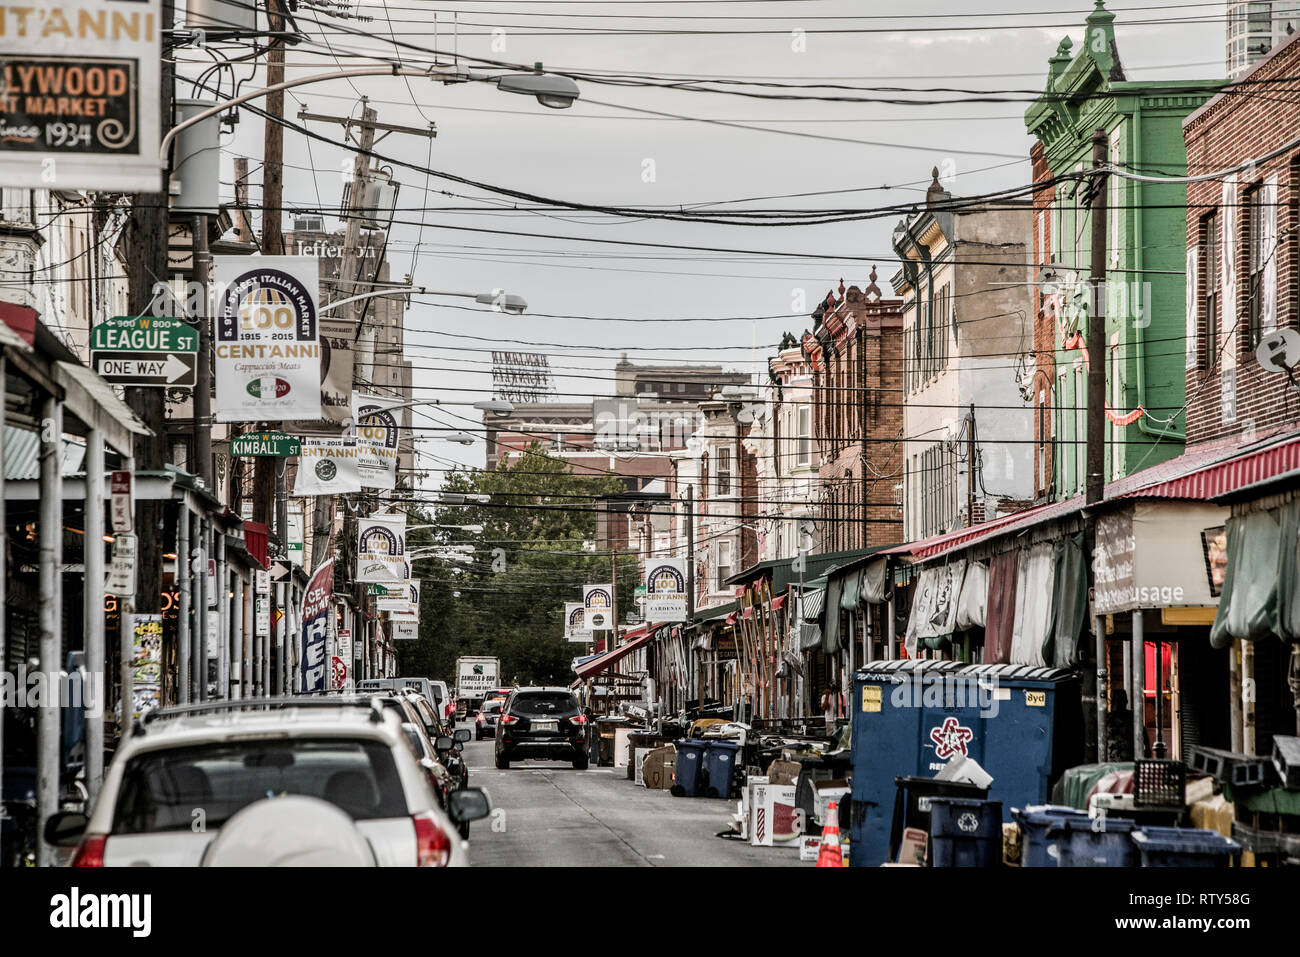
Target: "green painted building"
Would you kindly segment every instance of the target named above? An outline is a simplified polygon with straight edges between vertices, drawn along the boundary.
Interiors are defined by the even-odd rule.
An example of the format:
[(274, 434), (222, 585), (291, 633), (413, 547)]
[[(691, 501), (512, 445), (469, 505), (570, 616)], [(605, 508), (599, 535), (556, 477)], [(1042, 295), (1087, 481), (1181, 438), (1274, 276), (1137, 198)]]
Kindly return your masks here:
[[(1112, 481), (1180, 454), (1184, 446), (1185, 216), (1186, 189), (1181, 185), (1145, 183), (1113, 176), (1108, 179), (1106, 351), (1107, 400), (1112, 412), (1107, 423), (1106, 481)], [(1026, 127), (1043, 148), (1035, 164), (1035, 181), (1087, 170), (1092, 164), (1094, 130), (1106, 131), (1111, 165), (1143, 174), (1180, 176), (1187, 170), (1182, 120), (1212, 95), (1215, 81), (1126, 81), (1113, 29), (1114, 15), (1098, 0), (1076, 53), (1068, 36), (1050, 60), (1045, 93), (1025, 111)], [(1091, 217), (1087, 184), (1066, 180), (1036, 202), (1034, 255), (1042, 291), (1056, 294), (1039, 314), (1035, 339), (1038, 369), (1052, 383), (1053, 476), (1056, 499), (1083, 493), (1086, 482), (1086, 369), (1080, 344), (1086, 337), (1089, 297), (1085, 286), (1091, 270)], [(1130, 424), (1123, 422), (1140, 407), (1147, 411)]]

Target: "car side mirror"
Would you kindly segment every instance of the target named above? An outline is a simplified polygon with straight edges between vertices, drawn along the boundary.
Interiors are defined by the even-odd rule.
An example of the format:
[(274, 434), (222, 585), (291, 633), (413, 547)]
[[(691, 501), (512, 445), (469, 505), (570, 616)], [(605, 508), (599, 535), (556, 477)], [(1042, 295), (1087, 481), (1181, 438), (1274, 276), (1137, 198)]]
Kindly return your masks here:
[(455, 742), (460, 743), (469, 742), (471, 735), (468, 729), (460, 729), (455, 731), (454, 736), (453, 735)]
[(435, 747), (439, 752), (450, 750), (454, 745), (454, 741), (452, 737), (444, 735), (437, 737), (435, 743)]
[(44, 838), (46, 843), (60, 847), (76, 847), (83, 837), (89, 823), (87, 815), (80, 812), (66, 811), (56, 813), (47, 818), (44, 828)]
[(486, 817), (491, 813), (491, 806), (487, 794), (480, 788), (462, 788), (451, 792), (448, 796), (447, 814), (455, 824), (463, 824)]

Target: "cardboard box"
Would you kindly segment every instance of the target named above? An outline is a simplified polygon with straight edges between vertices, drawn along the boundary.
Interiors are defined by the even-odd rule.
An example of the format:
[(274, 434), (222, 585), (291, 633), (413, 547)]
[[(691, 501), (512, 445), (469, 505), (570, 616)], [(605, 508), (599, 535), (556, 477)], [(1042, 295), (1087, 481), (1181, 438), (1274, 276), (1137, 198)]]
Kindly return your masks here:
[(675, 764), (675, 749), (671, 746), (651, 749), (646, 755), (641, 765), (641, 770), (644, 786), (650, 789), (669, 789), (673, 783), (673, 775)]
[(929, 836), (922, 828), (904, 828), (898, 859), (899, 864), (925, 866)]
[(634, 774), (633, 779), (635, 784), (639, 786), (645, 786), (644, 773), (644, 760), (650, 754), (653, 749), (649, 748), (638, 747), (633, 749), (632, 760), (632, 767)]
[(763, 784), (752, 786), (750, 798), (750, 843), (754, 846), (795, 846), (802, 833), (801, 823), (795, 800), (795, 787), (791, 785)]
[(814, 783), (814, 822), (825, 827), (829, 819), (829, 805), (833, 800), (837, 805), (837, 816), (839, 812), (839, 806), (850, 799), (851, 789), (846, 781), (839, 779)]
[(803, 766), (797, 762), (774, 760), (770, 764), (767, 770), (767, 776), (773, 784), (782, 785), (795, 785)]
[(803, 861), (815, 862), (818, 858), (821, 845), (821, 835), (802, 835), (800, 842), (800, 860)]

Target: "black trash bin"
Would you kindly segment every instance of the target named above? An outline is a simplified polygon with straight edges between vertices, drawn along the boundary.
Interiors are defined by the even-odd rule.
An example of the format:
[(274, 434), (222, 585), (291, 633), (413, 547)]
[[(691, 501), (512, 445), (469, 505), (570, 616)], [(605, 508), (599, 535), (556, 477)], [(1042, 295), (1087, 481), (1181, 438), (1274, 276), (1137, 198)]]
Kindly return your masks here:
[(987, 798), (989, 789), (966, 782), (948, 781), (922, 777), (904, 776), (894, 778), (897, 789), (893, 813), (890, 841), (889, 861), (897, 860), (905, 828), (917, 828), (929, 835), (931, 822), (930, 807), (930, 798), (943, 797), (983, 800)]

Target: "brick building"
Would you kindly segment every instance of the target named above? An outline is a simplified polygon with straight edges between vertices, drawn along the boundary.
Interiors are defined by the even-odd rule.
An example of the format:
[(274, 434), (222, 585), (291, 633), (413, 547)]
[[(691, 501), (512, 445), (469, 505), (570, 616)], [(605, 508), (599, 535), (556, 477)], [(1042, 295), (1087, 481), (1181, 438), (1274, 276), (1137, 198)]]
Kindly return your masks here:
[(866, 290), (842, 284), (829, 294), (813, 314), (816, 325), (804, 344), (813, 368), (813, 431), (820, 454), (817, 552), (838, 552), (887, 545), (902, 540), (902, 499), (896, 487), (901, 484), (904, 457), (902, 394), (903, 320), (901, 299), (883, 299), (874, 267)]
[[(1034, 356), (1032, 377), (1026, 382), (1022, 394), (1034, 407), (1034, 497), (1036, 501), (1053, 500), (1055, 491), (1054, 478), (1055, 462), (1053, 436), (1056, 325), (1059, 319), (1060, 296), (1050, 295), (1035, 281), (1033, 297), (1035, 319), (1033, 344)], [(1035, 279), (1053, 262), (1055, 251), (1052, 241), (1054, 225), (1054, 188), (1046, 185), (1033, 193), (1032, 260)], [(1049, 183), (1052, 174), (1041, 142), (1035, 142), (1030, 151), (1033, 183)]]
[[(1188, 445), (1252, 440), (1295, 425), (1300, 418), (1300, 394), (1284, 373), (1266, 370), (1256, 359), (1257, 346), (1277, 330), (1300, 328), (1300, 147), (1295, 146), (1247, 171), (1189, 186), (1186, 214), (1187, 276), (1185, 371)], [(1270, 96), (1241, 95), (1230, 88), (1187, 117), (1184, 130), (1190, 173), (1227, 169), (1272, 152), (1294, 140), (1300, 127), (1300, 80), (1300, 36), (1293, 36), (1240, 78), (1252, 88), (1266, 83)]]

